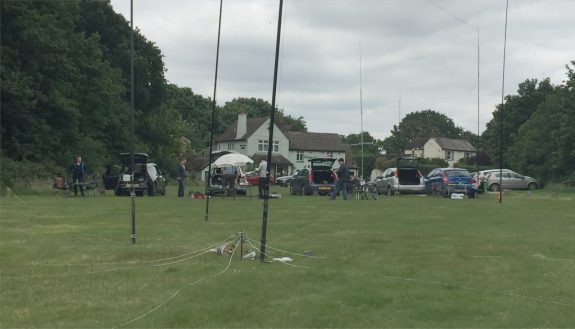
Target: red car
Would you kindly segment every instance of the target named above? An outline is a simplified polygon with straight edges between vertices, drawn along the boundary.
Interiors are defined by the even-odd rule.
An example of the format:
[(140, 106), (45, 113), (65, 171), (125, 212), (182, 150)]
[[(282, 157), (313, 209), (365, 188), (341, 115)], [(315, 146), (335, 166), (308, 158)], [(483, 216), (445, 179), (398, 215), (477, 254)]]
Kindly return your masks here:
[[(247, 184), (257, 186), (259, 185), (259, 173), (256, 171), (252, 171), (245, 173), (243, 178)], [(274, 184), (275, 182), (275, 177), (272, 175), (270, 175), (270, 184)]]

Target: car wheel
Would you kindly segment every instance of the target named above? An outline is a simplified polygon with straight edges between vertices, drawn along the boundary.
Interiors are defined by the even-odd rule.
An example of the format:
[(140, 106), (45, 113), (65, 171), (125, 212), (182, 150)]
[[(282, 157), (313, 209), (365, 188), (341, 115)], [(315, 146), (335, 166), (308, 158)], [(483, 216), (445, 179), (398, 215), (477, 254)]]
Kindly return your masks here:
[(499, 184), (495, 183), (489, 186), (489, 190), (493, 192), (496, 192), (500, 190)]
[(528, 184), (527, 188), (530, 190), (535, 190), (537, 188), (537, 184), (533, 182), (532, 182)]

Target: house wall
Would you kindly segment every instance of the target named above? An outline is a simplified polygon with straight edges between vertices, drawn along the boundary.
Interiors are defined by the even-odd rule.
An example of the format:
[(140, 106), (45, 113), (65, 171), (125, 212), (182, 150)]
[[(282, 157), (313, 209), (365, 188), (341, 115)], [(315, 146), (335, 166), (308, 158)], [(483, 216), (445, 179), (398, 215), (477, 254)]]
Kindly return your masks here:
[[(258, 144), (260, 140), (269, 140), (269, 118), (248, 138), (247, 143), (247, 151), (246, 155), (252, 156), (256, 153), (262, 153), (258, 149)], [(279, 151), (274, 153), (280, 154), (287, 158), (289, 151), (289, 142), (287, 138), (274, 123), (274, 134), (273, 138), (274, 142), (279, 140)]]
[(467, 152), (463, 151), (449, 150), (453, 153), (452, 160), (447, 160), (447, 150), (442, 149), (438, 143), (434, 139), (430, 139), (425, 143), (424, 147), (423, 158), (438, 158), (446, 160), (449, 166), (449, 167), (453, 167), (455, 163), (457, 163), (460, 159), (464, 158), (466, 153), (469, 153), (471, 156), (475, 154), (475, 152)]
[(452, 162), (448, 162), (450, 163), (450, 166), (454, 166), (455, 162), (456, 163), (463, 158), (464, 158), (466, 153), (469, 153), (469, 156), (474, 156), (475, 154), (475, 152), (459, 151), (454, 151), (454, 159)]
[[(239, 140), (219, 142), (216, 145), (216, 150), (225, 151), (232, 151), (243, 154), (250, 157), (259, 152), (258, 147), (259, 140), (269, 140), (269, 118), (246, 140)], [(279, 141), (279, 152), (276, 152), (287, 158), (287, 155), (289, 151), (289, 142), (287, 138), (274, 123), (274, 141)]]
[[(222, 151), (231, 151), (247, 155), (246, 150), (247, 143), (246, 140), (238, 140), (234, 141), (230, 141), (220, 142), (216, 143), (215, 148), (215, 150)], [(242, 149), (242, 146), (244, 146), (244, 149)]]
[(445, 154), (439, 144), (433, 139), (429, 139), (424, 145), (423, 150), (423, 157), (428, 159), (432, 158), (436, 158), (445, 159)]
[(424, 155), (423, 149), (410, 149), (404, 151), (404, 155), (409, 156), (417, 157), (422, 158)]

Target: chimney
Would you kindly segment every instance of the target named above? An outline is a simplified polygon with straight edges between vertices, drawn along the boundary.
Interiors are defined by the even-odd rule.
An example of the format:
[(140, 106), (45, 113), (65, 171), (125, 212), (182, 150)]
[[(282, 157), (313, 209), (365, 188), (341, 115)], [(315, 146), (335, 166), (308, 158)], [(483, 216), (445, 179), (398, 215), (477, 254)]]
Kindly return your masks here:
[(247, 132), (247, 114), (244, 112), (242, 112), (238, 114), (237, 126), (236, 131), (236, 139), (241, 139)]

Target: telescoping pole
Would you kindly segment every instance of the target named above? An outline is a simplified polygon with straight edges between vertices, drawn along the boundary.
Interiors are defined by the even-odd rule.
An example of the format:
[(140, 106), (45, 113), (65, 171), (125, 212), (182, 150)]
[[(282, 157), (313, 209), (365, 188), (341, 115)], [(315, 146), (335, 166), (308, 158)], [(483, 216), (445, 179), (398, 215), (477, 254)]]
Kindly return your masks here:
[(267, 162), (266, 179), (263, 192), (264, 201), (262, 225), (261, 239), (260, 258), (261, 263), (265, 261), (265, 253), (268, 215), (269, 187), (271, 161), (271, 157), (273, 149), (273, 132), (275, 112), (276, 95), (277, 85), (278, 63), (280, 46), (281, 26), (282, 16), (283, 0), (280, 0), (276, 44), (274, 72), (272, 96), (272, 102), (270, 114), (269, 134), (268, 145)]
[(133, 24), (133, 0), (130, 0), (130, 24), (131, 28), (130, 37), (131, 54), (130, 58), (131, 80), (130, 84), (131, 100), (131, 141), (130, 145), (131, 161), (131, 179), (130, 177), (131, 185), (130, 189), (131, 209), (131, 243), (134, 244), (136, 243), (136, 212), (134, 182), (134, 141), (135, 137), (134, 124), (134, 44), (133, 33), (134, 29)]

